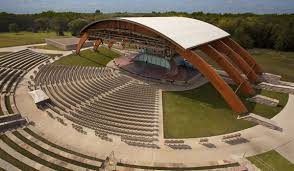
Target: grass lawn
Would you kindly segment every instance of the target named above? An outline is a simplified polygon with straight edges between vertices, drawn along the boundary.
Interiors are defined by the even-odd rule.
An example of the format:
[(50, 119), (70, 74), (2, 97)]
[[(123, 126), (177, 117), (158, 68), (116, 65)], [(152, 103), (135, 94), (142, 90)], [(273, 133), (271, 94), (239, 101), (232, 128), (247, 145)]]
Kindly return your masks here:
[(271, 151), (254, 156), (248, 158), (250, 161), (263, 171), (270, 170), (274, 170), (270, 168), (273, 168), (278, 171), (293, 171), (294, 169), (294, 164), (293, 164), (286, 159), (277, 152), (273, 150)]
[[(188, 138), (197, 137), (212, 136), (237, 131), (254, 126), (254, 124), (243, 120), (236, 120), (237, 116), (229, 107), (220, 95), (210, 83), (203, 86), (192, 90), (177, 92), (163, 92), (164, 127), (164, 134), (165, 138)], [(240, 95), (241, 100), (244, 102), (250, 112), (269, 118), (274, 116), (283, 108), (281, 107), (269, 107), (269, 106), (252, 103), (245, 100), (245, 96)], [(287, 102), (288, 94), (278, 93), (262, 90), (259, 94), (265, 95), (270, 97), (274, 97), (280, 100), (281, 106), (284, 106)]]
[[(249, 50), (248, 50), (256, 60), (258, 64), (260, 64), (262, 68), (265, 72), (273, 73), (274, 74), (281, 75), (283, 80), (287, 81), (294, 82), (294, 52), (286, 52), (278, 51), (267, 49), (251, 49)], [(206, 55), (200, 51), (197, 51), (206, 61), (214, 67), (218, 69), (221, 69), (213, 60)]]
[(64, 50), (51, 45), (43, 45), (39, 46), (35, 46), (31, 48), (40, 49), (53, 50), (55, 50), (64, 51)]
[(98, 51), (96, 52), (90, 51), (92, 50), (87, 50), (81, 51), (80, 55), (71, 54), (71, 55), (64, 57), (61, 59), (53, 63), (56, 64), (71, 65), (90, 66), (105, 66), (108, 62), (117, 57), (120, 56), (120, 55), (113, 51), (105, 47), (99, 47)]
[(284, 52), (271, 50), (265, 49), (253, 49), (248, 51), (254, 56), (256, 60), (262, 67), (266, 72), (277, 74), (282, 76), (282, 80), (293, 82), (294, 82), (294, 52)]
[(71, 33), (65, 33), (65, 36), (57, 36), (55, 32), (43, 32), (39, 33), (27, 32), (20, 32), (18, 33), (0, 33), (0, 48), (3, 47), (15, 46), (31, 44), (43, 43), (45, 42), (45, 38), (54, 38), (71, 37), (70, 34)]

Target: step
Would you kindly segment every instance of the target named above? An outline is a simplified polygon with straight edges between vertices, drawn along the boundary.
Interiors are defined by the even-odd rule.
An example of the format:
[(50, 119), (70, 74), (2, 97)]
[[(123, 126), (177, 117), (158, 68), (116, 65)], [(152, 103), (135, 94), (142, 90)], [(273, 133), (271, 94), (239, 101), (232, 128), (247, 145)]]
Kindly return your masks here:
[(257, 115), (253, 113), (249, 113), (248, 115), (242, 116), (238, 116), (238, 119), (246, 120), (252, 122), (266, 127), (274, 130), (282, 132), (283, 129), (282, 128), (278, 126), (276, 122), (270, 119)]

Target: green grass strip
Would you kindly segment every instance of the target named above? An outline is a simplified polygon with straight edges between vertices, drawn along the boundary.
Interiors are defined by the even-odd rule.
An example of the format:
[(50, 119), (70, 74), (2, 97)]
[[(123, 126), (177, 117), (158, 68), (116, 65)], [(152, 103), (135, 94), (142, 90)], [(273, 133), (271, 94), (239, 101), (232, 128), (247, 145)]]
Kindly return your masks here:
[(53, 64), (65, 65), (78, 66), (93, 66), (97, 67), (106, 66), (107, 63), (115, 58), (120, 56), (119, 54), (105, 47), (99, 47), (98, 51), (96, 52), (91, 51), (93, 50), (87, 50), (81, 51), (80, 55), (73, 54), (63, 57), (60, 59), (54, 62)]
[(272, 168), (279, 171), (289, 171), (294, 170), (294, 164), (293, 164), (277, 152), (274, 150), (272, 150), (270, 151), (246, 158), (249, 160), (260, 169), (263, 170), (273, 170)]
[(30, 166), (20, 161), (9, 154), (5, 151), (0, 148), (0, 158), (6, 161), (16, 167), (22, 170), (33, 171), (37, 171), (37, 170)]
[(46, 144), (48, 144), (48, 145), (58, 149), (65, 152), (76, 155), (77, 156), (85, 158), (91, 160), (103, 162), (105, 160), (100, 159), (90, 156), (80, 153), (79, 153), (75, 151), (73, 151), (63, 147), (51, 142), (39, 135), (34, 132), (30, 129), (28, 128), (24, 128), (24, 132), (25, 131), (32, 136)]
[(233, 163), (221, 165), (208, 166), (194, 167), (186, 167), (182, 168), (174, 167), (156, 167), (146, 166), (130, 165), (128, 164), (118, 163), (119, 166), (121, 166), (133, 168), (143, 169), (160, 170), (203, 170), (216, 169), (225, 168), (234, 167), (241, 166), (237, 163)]
[(2, 135), (1, 134), (0, 139), (16, 151), (21, 154), (29, 158), (34, 161), (43, 165), (51, 168), (57, 170), (67, 171), (71, 171), (71, 170), (55, 164), (49, 162), (35, 155), (21, 147), (10, 139), (10, 138), (5, 135)]
[(99, 167), (92, 165), (91, 165), (74, 160), (67, 158), (63, 156), (59, 155), (44, 148), (34, 143), (28, 139), (18, 132), (16, 131), (14, 131), (13, 134), (18, 138), (27, 144), (41, 152), (48, 155), (52, 157), (68, 163), (69, 163), (82, 167), (89, 169), (96, 170), (100, 169), (99, 168)]

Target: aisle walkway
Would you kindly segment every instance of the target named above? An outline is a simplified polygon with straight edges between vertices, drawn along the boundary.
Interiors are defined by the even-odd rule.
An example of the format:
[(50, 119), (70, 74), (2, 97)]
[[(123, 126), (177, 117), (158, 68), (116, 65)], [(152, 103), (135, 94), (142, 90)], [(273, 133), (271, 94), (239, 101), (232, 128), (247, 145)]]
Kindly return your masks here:
[[(242, 138), (246, 140), (245, 143), (237, 144), (234, 145), (222, 142), (222, 136), (209, 137), (209, 140), (216, 148), (209, 148), (199, 144), (199, 138), (186, 139), (184, 143), (188, 145), (193, 149), (187, 150), (174, 150), (164, 145), (160, 150), (154, 149), (142, 148), (130, 146), (118, 141), (113, 143), (104, 141), (96, 137), (93, 130), (85, 129), (88, 133), (87, 135), (81, 134), (77, 132), (69, 126), (64, 126), (48, 117), (46, 113), (42, 112), (36, 108), (27, 92), (28, 90), (24, 83), (21, 83), (16, 92), (16, 103), (21, 113), (36, 123), (35, 129), (45, 134), (46, 138), (72, 149), (104, 159), (107, 156), (113, 151), (114, 151), (117, 158), (124, 163), (157, 166), (172, 166), (179, 165), (188, 167), (189, 166), (202, 166), (219, 164), (227, 162), (234, 162), (234, 156), (242, 156), (245, 154), (249, 156), (268, 151), (292, 140), (294, 136), (291, 130), (294, 130), (294, 125), (293, 123), (294, 117), (293, 113), (294, 109), (294, 95), (290, 95), (288, 103), (285, 107), (274, 119), (284, 130), (283, 133), (269, 129), (262, 126), (257, 126), (241, 131)], [(28, 80), (28, 75), (24, 78)], [(57, 134), (56, 130), (59, 130)]]
[(72, 53), (72, 51), (68, 51), (54, 50), (41, 49), (31, 48), (31, 47), (47, 45), (46, 43), (41, 43), (43, 44), (36, 44), (26, 45), (18, 46), (8, 47), (0, 48), (0, 52), (15, 52), (29, 48), (33, 51), (40, 53), (49, 54), (57, 54), (68, 55)]
[[(130, 146), (122, 142), (117, 142), (111, 143), (100, 139), (96, 137), (93, 130), (85, 129), (88, 133), (87, 135), (81, 134), (77, 132), (69, 126), (64, 126), (48, 117), (46, 113), (37, 109), (31, 98), (28, 94), (27, 82), (31, 73), (28, 73), (19, 85), (15, 93), (16, 104), (21, 114), (37, 124), (34, 129), (45, 134), (48, 139), (71, 149), (103, 159), (113, 151), (115, 152), (116, 158), (125, 163), (142, 165), (159, 166), (204, 166), (236, 161), (233, 156), (249, 156), (275, 149), (281, 154), (294, 163), (294, 131), (294, 95), (289, 95), (289, 99), (287, 104), (281, 112), (273, 118), (279, 126), (283, 128), (283, 132), (275, 131), (261, 126), (257, 126), (240, 131), (243, 139), (246, 140), (244, 143), (230, 144), (220, 141), (224, 135), (209, 137), (209, 141), (213, 146), (209, 148), (198, 143), (200, 138), (185, 139), (185, 144), (189, 145), (192, 149), (188, 150), (174, 150), (164, 145), (160, 150), (154, 149), (142, 148)], [(0, 48), (0, 52), (5, 50), (16, 51), (31, 45), (6, 48)], [(70, 51), (60, 51), (70, 54)]]

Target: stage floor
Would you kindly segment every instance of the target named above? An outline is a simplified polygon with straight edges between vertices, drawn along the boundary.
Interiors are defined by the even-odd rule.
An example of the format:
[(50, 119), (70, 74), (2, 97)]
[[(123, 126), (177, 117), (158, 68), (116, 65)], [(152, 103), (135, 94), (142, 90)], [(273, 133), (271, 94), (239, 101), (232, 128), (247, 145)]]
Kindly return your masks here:
[(184, 67), (180, 66), (178, 66), (178, 71), (176, 75), (171, 75), (168, 69), (165, 68), (160, 66), (138, 61), (133, 61), (132, 59), (137, 55), (131, 55), (127, 56), (123, 56), (114, 60), (115, 64), (120, 68), (134, 74), (137, 74), (144, 77), (160, 80), (164, 79), (166, 80), (183, 81), (187, 81), (192, 78), (196, 74), (191, 73), (191, 71)]

